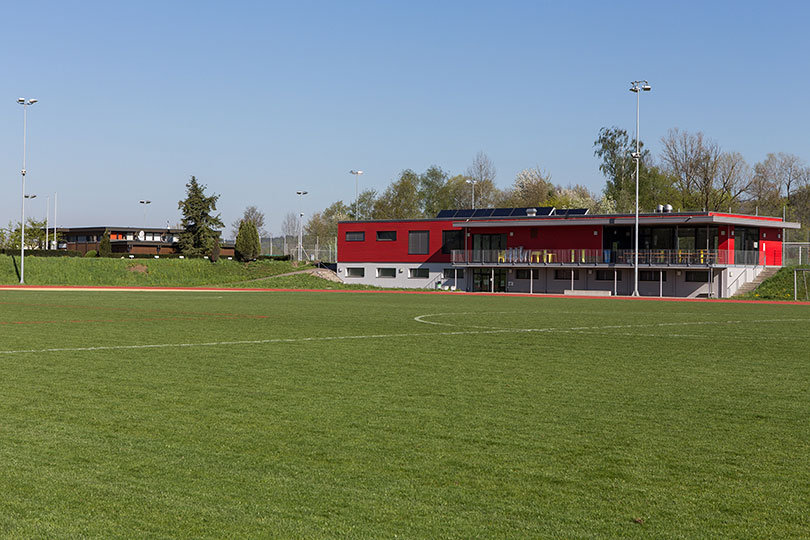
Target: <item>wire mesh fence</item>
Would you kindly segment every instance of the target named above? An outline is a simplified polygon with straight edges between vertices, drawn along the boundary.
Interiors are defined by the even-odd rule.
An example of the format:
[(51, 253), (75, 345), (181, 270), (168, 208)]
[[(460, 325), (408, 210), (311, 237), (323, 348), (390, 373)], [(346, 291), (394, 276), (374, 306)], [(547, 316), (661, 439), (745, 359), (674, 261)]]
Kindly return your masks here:
[(810, 301), (810, 290), (808, 287), (810, 284), (810, 268), (795, 268), (793, 274), (794, 296), (794, 300), (801, 301)]
[[(302, 245), (301, 258), (304, 260), (326, 262), (336, 262), (337, 258), (337, 238), (323, 238), (305, 235), (302, 239)], [(298, 259), (298, 254), (299, 240), (297, 236), (289, 235), (269, 238), (270, 237), (261, 238), (262, 255), (286, 255), (293, 259)]]
[(784, 245), (784, 265), (786, 266), (810, 264), (810, 242), (786, 242)]

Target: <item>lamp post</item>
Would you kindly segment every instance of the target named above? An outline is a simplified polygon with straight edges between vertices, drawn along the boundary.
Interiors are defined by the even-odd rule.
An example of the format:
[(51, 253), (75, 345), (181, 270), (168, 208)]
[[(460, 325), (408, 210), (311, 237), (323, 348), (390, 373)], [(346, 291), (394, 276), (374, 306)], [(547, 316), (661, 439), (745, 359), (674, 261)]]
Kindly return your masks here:
[(365, 172), (361, 170), (351, 170), (349, 173), (355, 175), (356, 185), (355, 211), (355, 220), (357, 221), (359, 218), (359, 176)]
[(466, 182), (467, 184), (471, 184), (472, 188), (472, 209), (475, 209), (475, 185), (478, 181), (474, 179), (467, 179)]
[[(303, 237), (303, 219), (304, 213), (301, 211), (299, 211), (299, 232), (298, 236), (297, 259), (299, 262), (302, 261), (302, 257), (303, 247), (302, 243)], [(306, 191), (300, 190), (295, 193), (301, 198), (309, 193)], [(299, 209), (301, 205), (299, 200)]]
[(24, 257), (25, 241), (24, 237), (25, 215), (25, 188), (26, 166), (26, 146), (27, 124), (27, 107), (37, 102), (37, 99), (32, 99), (18, 98), (17, 103), (22, 105), (24, 114), (23, 131), (23, 154), (21, 174), (22, 178), (21, 226), (21, 247), (20, 284), (24, 284)]
[(639, 172), (641, 155), (640, 150), (639, 128), (640, 124), (639, 118), (640, 106), (640, 93), (643, 91), (650, 91), (651, 87), (647, 80), (632, 81), (630, 91), (635, 93), (637, 97), (636, 136), (636, 151), (632, 155), (636, 165), (635, 182), (635, 225), (634, 274), (634, 290), (631, 296), (639, 296), (638, 285), (638, 261), (639, 239)]
[(143, 227), (146, 228), (147, 206), (149, 204), (151, 204), (152, 200), (139, 200), (139, 204), (142, 204), (144, 209), (144, 222)]

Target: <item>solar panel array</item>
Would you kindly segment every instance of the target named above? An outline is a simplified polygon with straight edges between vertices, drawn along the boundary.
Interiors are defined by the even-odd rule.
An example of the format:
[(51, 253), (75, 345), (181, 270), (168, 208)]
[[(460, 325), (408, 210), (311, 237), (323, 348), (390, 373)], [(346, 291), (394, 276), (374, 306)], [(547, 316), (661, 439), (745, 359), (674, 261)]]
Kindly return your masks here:
[(527, 214), (527, 210), (535, 210), (535, 217), (553, 216), (566, 216), (583, 215), (587, 214), (588, 209), (571, 209), (557, 210), (553, 207), (523, 207), (519, 208), (502, 208), (470, 209), (452, 209), (442, 210), (437, 214), (437, 218), (455, 219), (468, 218), (496, 218), (519, 217), (532, 217)]

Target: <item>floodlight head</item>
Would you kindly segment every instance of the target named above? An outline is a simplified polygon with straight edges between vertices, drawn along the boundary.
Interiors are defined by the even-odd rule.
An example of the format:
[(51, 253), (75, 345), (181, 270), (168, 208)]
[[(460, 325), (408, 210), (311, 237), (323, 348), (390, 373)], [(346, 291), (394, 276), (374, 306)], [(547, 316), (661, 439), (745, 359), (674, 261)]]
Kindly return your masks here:
[(637, 86), (634, 86), (630, 88), (629, 91), (636, 93), (639, 91)]
[(23, 98), (18, 98), (16, 103), (23, 104), (25, 103), (25, 99)]
[(651, 90), (651, 86), (649, 84), (645, 84), (647, 85), (642, 86), (642, 90), (645, 91), (649, 91)]
[(351, 169), (350, 174), (358, 175), (362, 175), (363, 173), (363, 171), (361, 170), (352, 170)]
[(29, 105), (33, 104), (39, 101), (36, 99), (29, 99), (28, 102)]

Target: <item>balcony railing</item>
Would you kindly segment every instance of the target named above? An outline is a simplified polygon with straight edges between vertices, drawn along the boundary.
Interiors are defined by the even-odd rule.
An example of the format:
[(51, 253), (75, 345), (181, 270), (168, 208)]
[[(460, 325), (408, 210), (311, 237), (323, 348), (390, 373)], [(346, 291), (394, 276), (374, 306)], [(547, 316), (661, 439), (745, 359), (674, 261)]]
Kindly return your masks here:
[[(559, 266), (582, 265), (634, 265), (635, 251), (630, 249), (614, 250), (588, 249), (527, 249), (518, 247), (501, 250), (453, 250), (451, 255), (453, 264), (468, 265), (486, 264), (499, 265)], [(638, 265), (655, 266), (708, 266), (723, 265), (755, 266), (768, 264), (765, 252), (753, 251), (718, 250), (638, 250)]]

